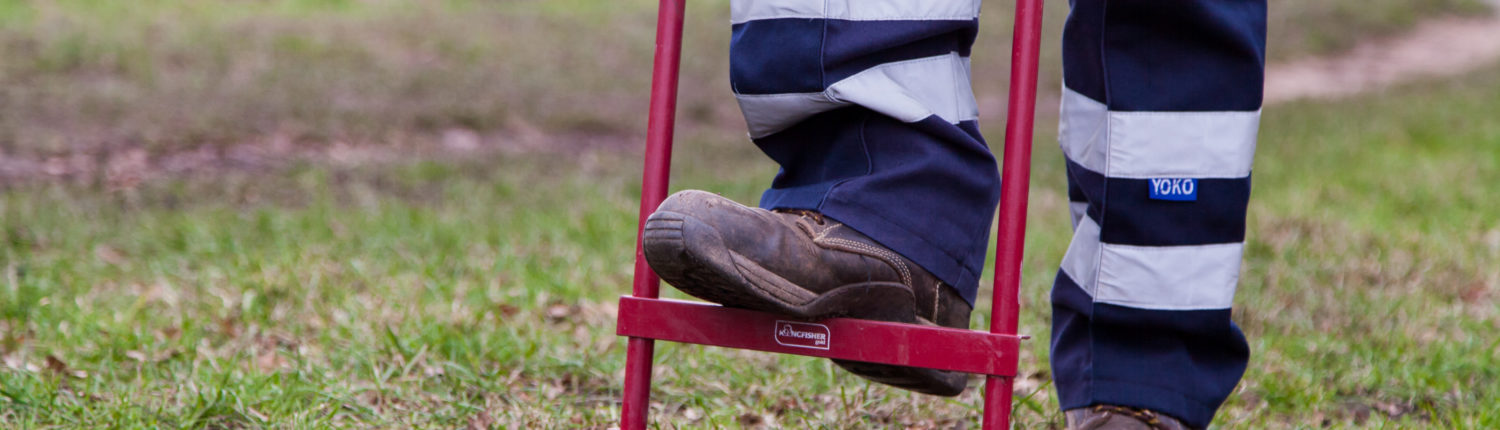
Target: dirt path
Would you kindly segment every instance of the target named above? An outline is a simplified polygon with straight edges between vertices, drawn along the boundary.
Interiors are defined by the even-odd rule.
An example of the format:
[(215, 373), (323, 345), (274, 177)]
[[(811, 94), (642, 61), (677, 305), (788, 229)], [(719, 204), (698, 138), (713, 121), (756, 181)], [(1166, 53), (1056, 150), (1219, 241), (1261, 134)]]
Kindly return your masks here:
[[(1376, 90), (1405, 82), (1455, 76), (1500, 62), (1500, 13), (1490, 17), (1468, 18), (1442, 18), (1424, 22), (1408, 33), (1394, 38), (1367, 42), (1344, 54), (1335, 57), (1313, 58), (1268, 66), (1265, 92), (1266, 104), (1272, 104), (1301, 99), (1336, 99)], [(1500, 0), (1493, 1), (1500, 12)]]
[(189, 149), (153, 152), (141, 147), (112, 148), (41, 157), (29, 157), (0, 154), (0, 192), (11, 186), (40, 182), (69, 182), (80, 185), (101, 185), (108, 189), (132, 188), (142, 182), (163, 177), (180, 177), (194, 175), (214, 175), (229, 171), (260, 173), (272, 172), (294, 162), (308, 162), (320, 165), (349, 168), (394, 163), (409, 160), (455, 161), (540, 153), (581, 152), (585, 149), (622, 148), (644, 140), (643, 136), (577, 133), (546, 134), (535, 130), (520, 130), (484, 135), (465, 129), (450, 129), (433, 136), (404, 136), (383, 144), (338, 141), (324, 144), (297, 143), (287, 136), (272, 136), (232, 145), (205, 145)]
[[(450, 130), (437, 139), (419, 139), (427, 144), (384, 146), (340, 144), (303, 147), (275, 138), (228, 147), (207, 147), (152, 155), (139, 148), (36, 158), (0, 154), (0, 190), (21, 183), (44, 181), (63, 181), (104, 184), (111, 188), (127, 188), (155, 176), (191, 173), (212, 173), (226, 169), (263, 170), (298, 160), (334, 164), (361, 164), (407, 158), (417, 154), (429, 158), (470, 157), (505, 149), (499, 152), (518, 152), (563, 146), (619, 145), (627, 137), (571, 136), (556, 138), (537, 131), (503, 136), (482, 136), (463, 130)], [(1304, 59), (1268, 66), (1265, 94), (1267, 105), (1302, 99), (1339, 99), (1412, 81), (1459, 75), (1500, 62), (1500, 12), (1492, 17), (1431, 19), (1407, 33), (1393, 38), (1369, 41), (1340, 56)], [(500, 145), (484, 144), (492, 139), (506, 142)], [(1042, 109), (1056, 109), (1044, 99)], [(1500, 11), (1500, 0), (1491, 0)]]

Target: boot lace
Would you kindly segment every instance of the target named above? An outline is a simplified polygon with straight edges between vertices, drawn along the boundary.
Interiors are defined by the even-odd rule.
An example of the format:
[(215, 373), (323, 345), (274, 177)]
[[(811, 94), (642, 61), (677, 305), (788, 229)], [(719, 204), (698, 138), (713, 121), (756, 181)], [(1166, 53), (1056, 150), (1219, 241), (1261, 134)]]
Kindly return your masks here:
[(784, 213), (793, 214), (812, 219), (817, 225), (825, 225), (825, 217), (820, 213), (815, 211), (800, 209), (778, 209), (774, 211)]
[(1093, 405), (1092, 410), (1096, 413), (1113, 413), (1133, 418), (1147, 425), (1152, 429), (1156, 429), (1165, 430), (1170, 429), (1161, 420), (1159, 416), (1156, 412), (1150, 410), (1133, 408), (1111, 405)]

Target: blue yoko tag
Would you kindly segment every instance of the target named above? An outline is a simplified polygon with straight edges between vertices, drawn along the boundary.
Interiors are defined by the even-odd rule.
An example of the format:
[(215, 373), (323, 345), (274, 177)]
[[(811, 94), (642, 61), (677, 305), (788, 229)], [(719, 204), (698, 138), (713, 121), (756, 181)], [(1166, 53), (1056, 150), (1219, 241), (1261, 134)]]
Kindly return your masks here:
[(1154, 178), (1149, 180), (1150, 198), (1156, 200), (1179, 201), (1196, 201), (1197, 197), (1197, 180), (1189, 178)]

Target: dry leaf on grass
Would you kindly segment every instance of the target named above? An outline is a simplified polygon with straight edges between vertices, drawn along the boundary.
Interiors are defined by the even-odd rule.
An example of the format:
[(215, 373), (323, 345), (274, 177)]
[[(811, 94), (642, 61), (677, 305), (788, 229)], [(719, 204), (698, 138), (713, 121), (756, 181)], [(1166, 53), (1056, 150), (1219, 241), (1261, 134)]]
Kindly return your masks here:
[(467, 428), (469, 430), (486, 430), (495, 427), (497, 420), (486, 411), (480, 411), (480, 412), (469, 417)]
[(579, 307), (565, 304), (557, 303), (548, 306), (546, 310), (546, 316), (550, 322), (561, 322), (578, 313)]
[(228, 338), (235, 338), (239, 337), (240, 332), (237, 319), (236, 317), (223, 317), (218, 322), (218, 327), (221, 334)]
[(87, 372), (72, 369), (64, 362), (55, 356), (50, 354), (45, 357), (46, 367), (48, 370), (56, 374), (70, 376), (77, 378), (85, 378), (88, 376)]
[(95, 257), (108, 264), (115, 266), (121, 266), (129, 262), (128, 261), (127, 257), (121, 252), (107, 245), (97, 245), (94, 249)]
[(765, 424), (766, 422), (765, 418), (760, 415), (745, 413), (737, 417), (736, 421), (741, 427), (748, 428), (756, 428)]
[(498, 305), (498, 309), (499, 315), (503, 318), (508, 318), (513, 316), (519, 313), (520, 309), (513, 305), (507, 304), (503, 304)]
[(256, 356), (255, 363), (258, 369), (264, 372), (271, 372), (287, 367), (288, 361), (279, 354), (273, 349), (267, 349), (262, 351)]

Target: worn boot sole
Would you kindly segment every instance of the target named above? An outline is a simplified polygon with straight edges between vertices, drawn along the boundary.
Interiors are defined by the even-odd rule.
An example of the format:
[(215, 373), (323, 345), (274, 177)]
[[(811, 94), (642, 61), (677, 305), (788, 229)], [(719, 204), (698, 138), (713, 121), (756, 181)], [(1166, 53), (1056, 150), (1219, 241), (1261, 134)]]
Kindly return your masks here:
[(834, 363), (847, 371), (876, 382), (925, 394), (950, 397), (960, 395), (966, 388), (968, 375), (964, 373), (912, 367), (886, 365), (873, 363), (832, 359)]
[[(780, 314), (810, 320), (837, 317), (846, 317), (908, 323), (926, 323), (915, 316), (914, 299), (910, 289), (898, 283), (876, 282), (847, 285), (821, 294), (802, 288), (729, 249), (717, 229), (689, 215), (667, 211), (659, 211), (648, 218), (643, 234), (643, 250), (648, 263), (663, 280), (689, 295), (727, 306)], [(960, 394), (965, 388), (967, 375), (955, 372), (841, 360), (834, 360), (842, 368), (873, 381), (926, 394), (952, 396)]]
[(852, 284), (821, 294), (804, 289), (729, 249), (716, 229), (690, 216), (672, 212), (657, 212), (648, 218), (643, 237), (643, 248), (648, 263), (661, 278), (678, 289), (693, 296), (727, 306), (781, 314), (804, 319), (819, 319), (835, 317), (849, 317), (904, 322), (916, 322), (912, 292), (900, 283), (880, 282)]

